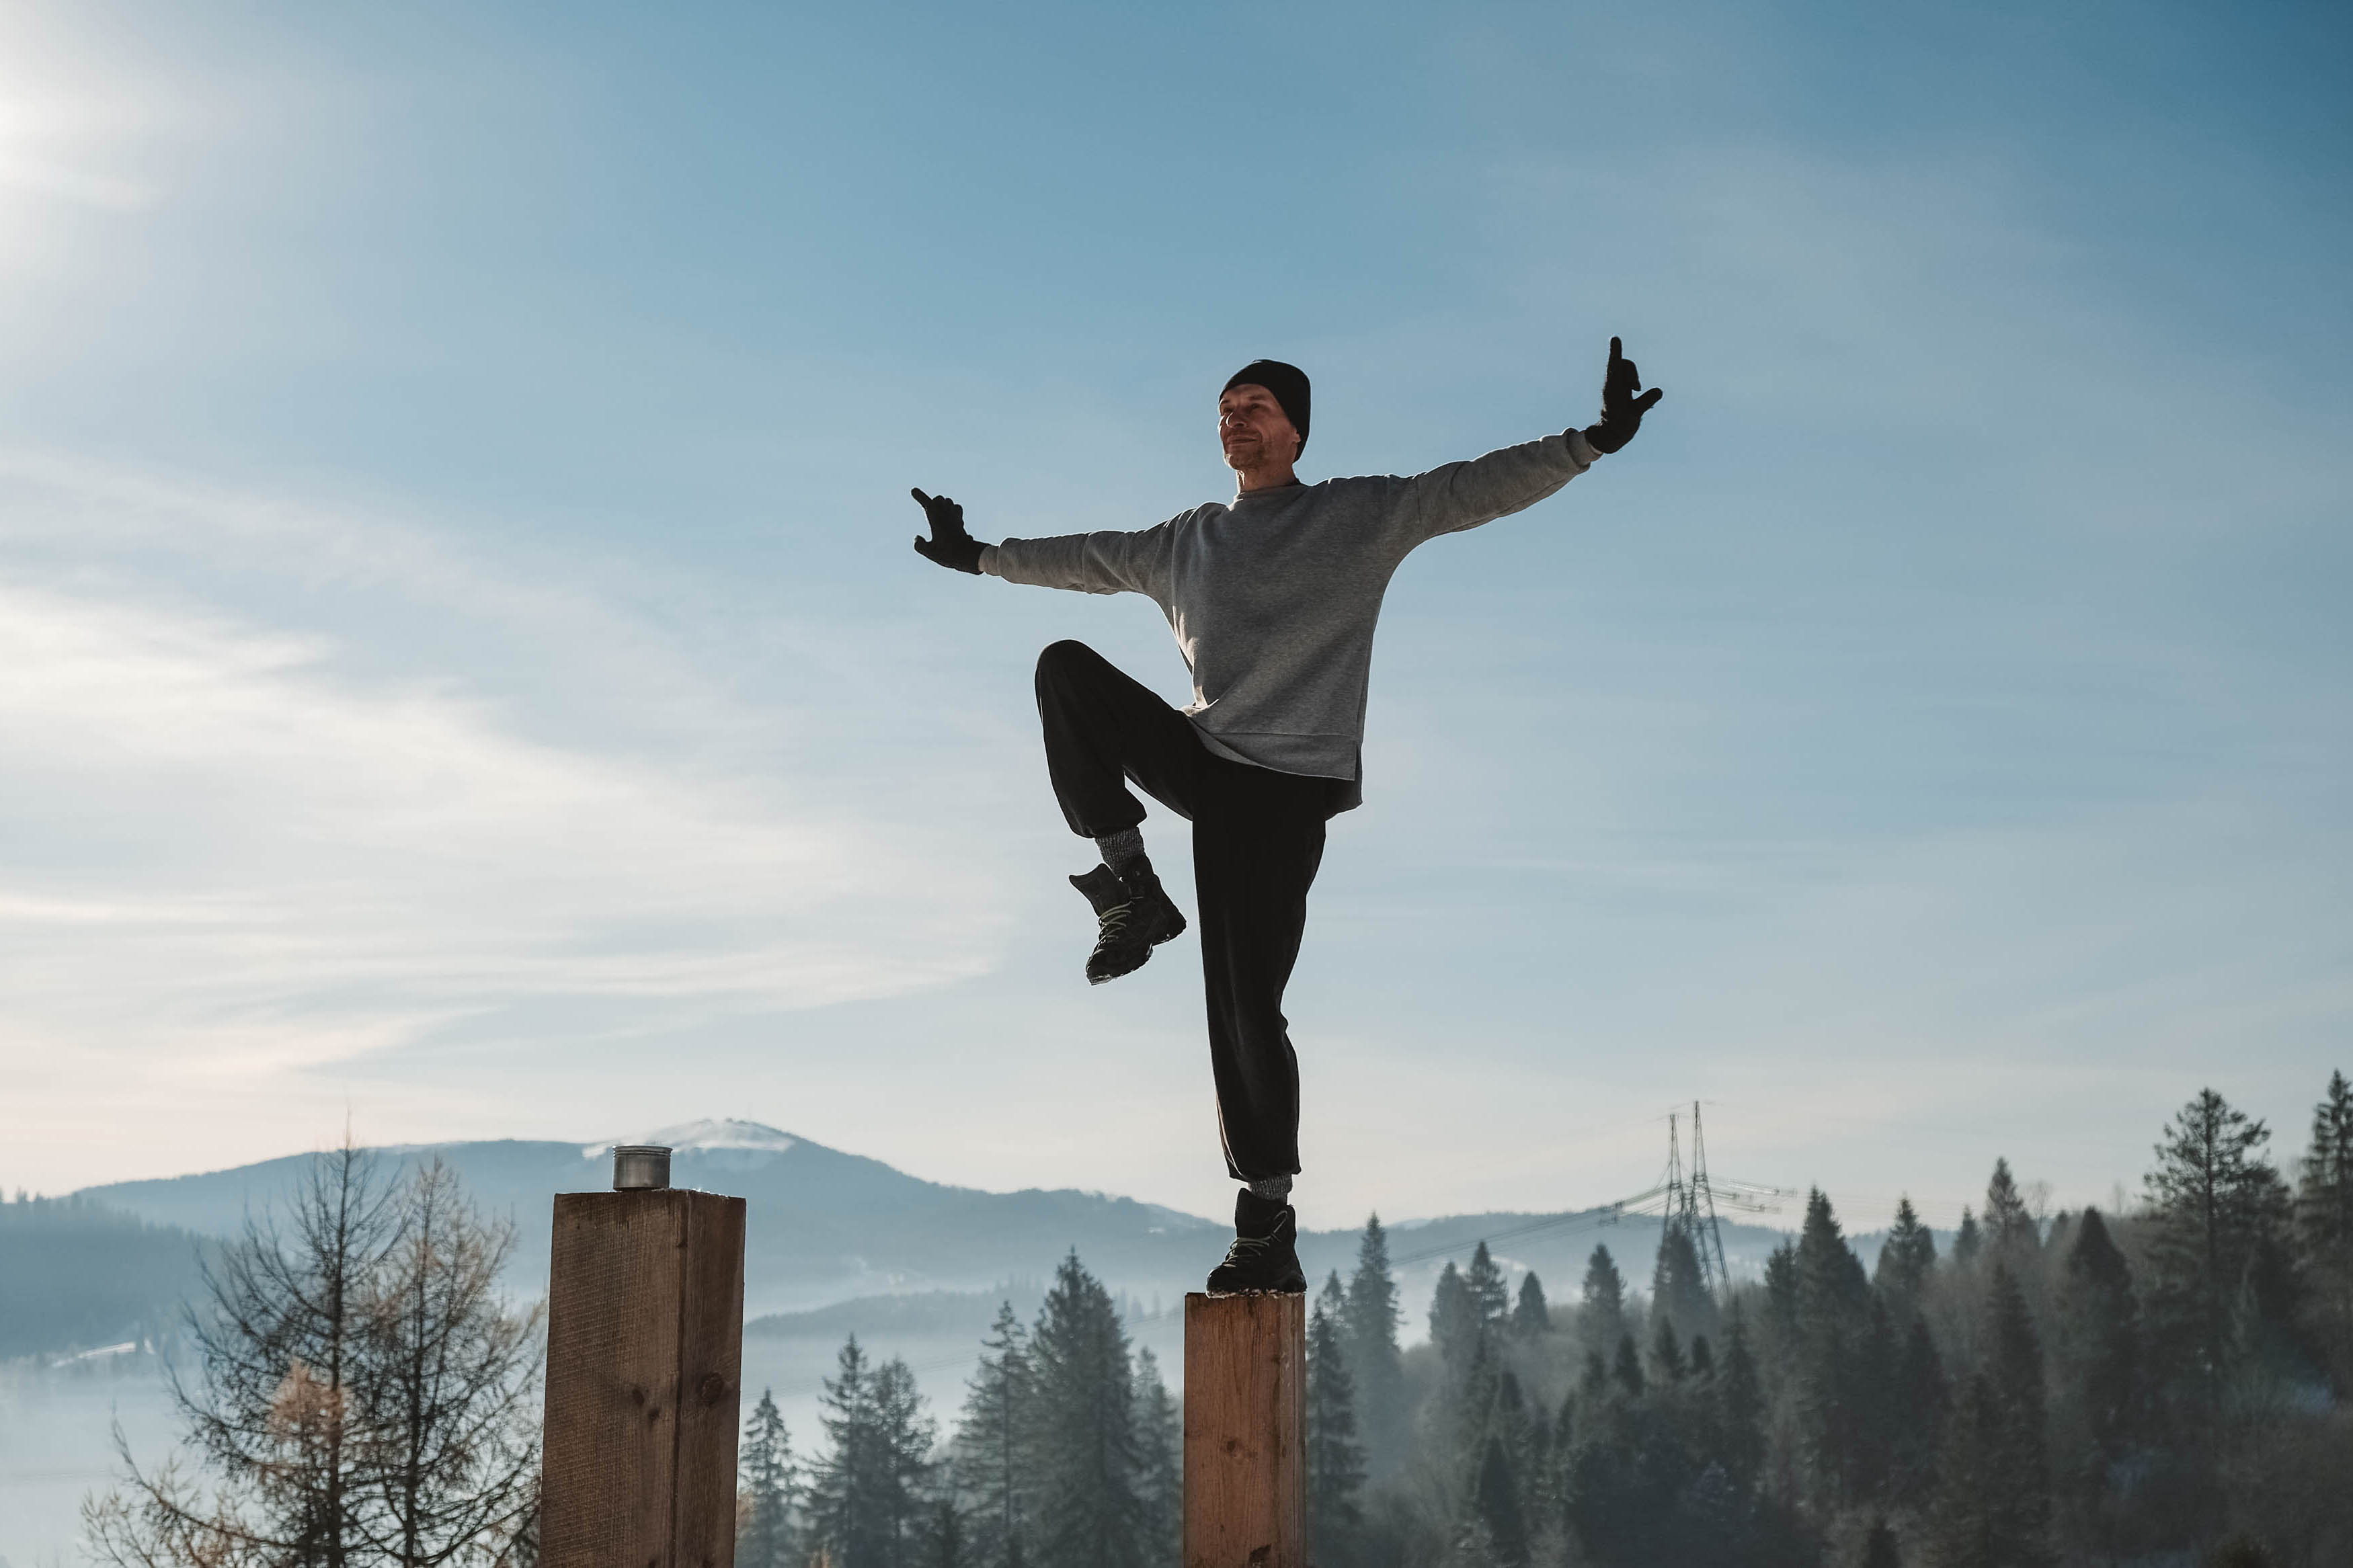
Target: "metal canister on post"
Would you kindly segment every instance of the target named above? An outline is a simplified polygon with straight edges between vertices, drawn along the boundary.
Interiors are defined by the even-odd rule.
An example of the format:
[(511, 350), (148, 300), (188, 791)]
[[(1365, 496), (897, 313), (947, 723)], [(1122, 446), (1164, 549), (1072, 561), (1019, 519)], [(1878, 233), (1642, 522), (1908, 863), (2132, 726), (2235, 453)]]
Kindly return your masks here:
[(666, 1189), (670, 1186), (671, 1147), (658, 1145), (616, 1145), (613, 1150), (614, 1163), (613, 1188), (617, 1191), (647, 1191)]

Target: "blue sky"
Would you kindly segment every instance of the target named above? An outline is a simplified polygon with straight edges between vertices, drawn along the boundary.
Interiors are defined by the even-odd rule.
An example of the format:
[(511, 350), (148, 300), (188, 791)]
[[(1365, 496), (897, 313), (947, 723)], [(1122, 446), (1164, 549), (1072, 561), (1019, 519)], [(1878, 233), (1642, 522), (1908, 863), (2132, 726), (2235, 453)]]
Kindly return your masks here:
[(1719, 1173), (1831, 1192), (1870, 1224), (1905, 1189), (1949, 1222), (2000, 1152), (2063, 1203), (2109, 1202), (2176, 1105), (2210, 1082), (2296, 1143), (2328, 1070), (2353, 1065), (2348, 327), (2348, 24), (2327, 8), (1712, 6), (570, 7), (28, 5), (0, 22), (0, 1043), (11, 1079), (0, 1184), (51, 1190), (363, 1139), (612, 1135), (712, 1114), (755, 1118), (946, 1181), (1101, 1187), (1212, 1213), (1222, 1205), (1189, 944), (1100, 992), (1077, 982), (1089, 921), (1060, 876), (1087, 863), (1046, 794), (1026, 680), (1039, 646), (1080, 636), (1171, 697), (1183, 671), (1152, 606), (951, 578), (912, 556), (910, 484), (957, 496), (983, 537), (1145, 525), (1229, 490), (1210, 427), (1223, 376), (1261, 353), (1301, 363), (1317, 382), (1308, 476), (1421, 468), (1588, 419), (1612, 331), (1669, 395), (1638, 444), (1533, 511), (1418, 552), (1390, 595), (1375, 667), (1366, 808), (1336, 823), (1291, 1006), (1308, 1087), (1306, 1221), (1595, 1203), (1649, 1184), (1671, 1102), (1704, 1100)]

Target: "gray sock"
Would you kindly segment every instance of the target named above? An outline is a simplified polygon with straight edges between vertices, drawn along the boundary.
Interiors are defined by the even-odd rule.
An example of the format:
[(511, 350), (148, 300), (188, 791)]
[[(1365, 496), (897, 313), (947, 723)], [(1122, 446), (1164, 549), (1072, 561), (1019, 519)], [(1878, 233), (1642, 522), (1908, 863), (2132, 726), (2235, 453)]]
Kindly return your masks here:
[(1253, 1195), (1264, 1201), (1277, 1203), (1286, 1203), (1293, 1187), (1293, 1177), (1288, 1174), (1251, 1181), (1246, 1184)]
[(1139, 828), (1132, 827), (1099, 837), (1094, 840), (1105, 864), (1116, 874), (1124, 877), (1130, 866), (1145, 857), (1145, 851)]

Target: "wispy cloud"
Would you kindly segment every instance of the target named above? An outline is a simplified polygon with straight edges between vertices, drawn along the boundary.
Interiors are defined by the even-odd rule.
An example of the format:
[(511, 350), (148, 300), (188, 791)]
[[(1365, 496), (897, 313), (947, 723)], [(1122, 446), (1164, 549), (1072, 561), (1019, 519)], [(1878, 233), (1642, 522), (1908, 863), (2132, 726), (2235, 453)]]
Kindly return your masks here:
[[(641, 743), (566, 744), (524, 731), (498, 687), (519, 665), (512, 641), (553, 635), (662, 642), (581, 584), (511, 586), (423, 534), (298, 508), (232, 504), (205, 490), (20, 460), (7, 468), (9, 516), (0, 538), (0, 741), (10, 774), (0, 821), (0, 984), (11, 1000), (0, 1030), (11, 1063), (41, 1064), (33, 1079), (69, 1097), (125, 1076), (259, 1092), (276, 1077), (418, 1044), (517, 1007), (595, 1000), (642, 1029), (716, 1012), (776, 1013), (890, 994), (976, 973), (997, 941), (976, 885), (944, 900), (905, 901), (917, 847), (852, 809), (716, 760), (726, 745), (697, 750), (691, 731), (743, 719), (743, 700), (697, 687), (691, 659), (672, 648), (659, 684), (606, 697), (664, 710), (611, 729)], [(409, 612), (391, 626), (355, 616), (344, 632), (291, 631), (211, 601), (224, 583), (246, 595), (290, 566), (298, 574), (357, 574)], [(210, 574), (167, 571), (132, 543), (168, 519), (182, 559), (204, 559)], [(401, 669), (403, 647), (428, 622), (462, 636)], [(585, 645), (522, 651), (593, 669), (601, 655)], [(69, 527), (85, 547), (64, 559), (53, 548)], [(283, 617), (297, 626), (323, 608), (311, 601)]]

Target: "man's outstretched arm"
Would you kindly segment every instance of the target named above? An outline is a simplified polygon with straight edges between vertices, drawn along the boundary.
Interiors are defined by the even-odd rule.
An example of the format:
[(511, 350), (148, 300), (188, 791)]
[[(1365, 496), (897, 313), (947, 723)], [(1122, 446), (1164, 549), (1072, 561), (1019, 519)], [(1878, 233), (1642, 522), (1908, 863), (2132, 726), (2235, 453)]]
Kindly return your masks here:
[(1662, 399), (1661, 389), (1641, 392), (1637, 366), (1624, 356), (1621, 341), (1613, 336), (1604, 381), (1600, 418), (1588, 426), (1492, 452), (1475, 459), (1448, 464), (1411, 479), (1416, 500), (1411, 544), (1440, 533), (1461, 531), (1519, 511), (1546, 498), (1584, 470), (1599, 456), (1618, 451), (1634, 437), (1644, 415)]
[(1107, 531), (1037, 539), (1008, 539), (995, 546), (975, 540), (965, 529), (962, 508), (947, 497), (932, 497), (916, 489), (910, 493), (924, 510), (932, 538), (916, 537), (913, 548), (936, 564), (976, 574), (992, 574), (1015, 583), (1100, 594), (1135, 592), (1159, 598), (1158, 588), (1165, 583), (1167, 524), (1137, 532)]

